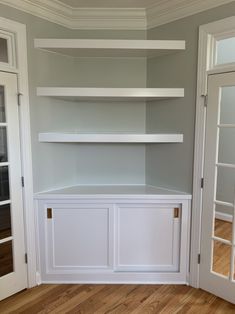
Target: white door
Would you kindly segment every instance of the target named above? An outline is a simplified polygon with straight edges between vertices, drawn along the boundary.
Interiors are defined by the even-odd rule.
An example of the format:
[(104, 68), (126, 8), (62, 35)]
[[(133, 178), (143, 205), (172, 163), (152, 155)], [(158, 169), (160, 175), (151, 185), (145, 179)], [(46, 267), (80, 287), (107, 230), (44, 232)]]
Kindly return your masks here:
[(25, 258), (24, 231), (23, 214), (22, 188), (21, 183), (20, 137), (19, 132), (19, 122), (17, 98), (17, 75), (0, 72), (0, 300), (23, 289), (27, 286), (27, 280)]
[(210, 75), (208, 79), (208, 102), (206, 128), (205, 157), (204, 172), (204, 182), (202, 224), (201, 259), (200, 272), (200, 287), (235, 304), (235, 72), (220, 74)]

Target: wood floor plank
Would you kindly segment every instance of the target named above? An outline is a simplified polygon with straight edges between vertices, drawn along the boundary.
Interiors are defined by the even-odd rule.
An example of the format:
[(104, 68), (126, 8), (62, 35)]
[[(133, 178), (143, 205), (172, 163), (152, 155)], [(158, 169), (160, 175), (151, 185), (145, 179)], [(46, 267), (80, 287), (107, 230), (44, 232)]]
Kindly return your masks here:
[(179, 285), (42, 285), (35, 288), (25, 291), (0, 302), (0, 314), (16, 314), (43, 314), (47, 313), (56, 314), (62, 314), (66, 313), (75, 314), (126, 314), (154, 314), (158, 313), (171, 314), (226, 314), (235, 313), (235, 306), (211, 294), (201, 290), (186, 286)]
[(104, 289), (105, 285), (83, 285), (83, 290), (82, 290), (76, 295), (75, 295), (67, 300), (62, 304), (56, 308), (53, 312), (53, 314), (65, 313), (80, 305), (80, 304), (84, 302), (91, 297), (96, 294), (103, 289)]
[(136, 289), (136, 285), (123, 285), (118, 289), (113, 292), (110, 296), (111, 301), (112, 300), (111, 304), (110, 302), (108, 302), (102, 306), (102, 307), (97, 310), (96, 309), (96, 314), (103, 314), (110, 313), (118, 308), (119, 304), (122, 304), (125, 300), (127, 295), (129, 295), (132, 291)]
[(40, 287), (36, 287), (31, 289), (25, 290), (15, 295), (0, 302), (0, 312), (1, 314), (4, 309), (4, 313), (8, 313), (7, 310), (9, 307), (9, 310), (13, 311), (24, 306), (24, 305), (34, 301), (42, 296), (44, 296), (50, 292), (50, 290), (54, 289), (55, 285), (41, 285)]
[(71, 314), (75, 313), (94, 314), (100, 307), (104, 306), (107, 302), (111, 300), (110, 295), (114, 292), (118, 291), (122, 286), (123, 285), (115, 285), (111, 284), (106, 286), (100, 291), (96, 294), (89, 298), (84, 302), (79, 305), (75, 306), (71, 311), (66, 311), (66, 313)]

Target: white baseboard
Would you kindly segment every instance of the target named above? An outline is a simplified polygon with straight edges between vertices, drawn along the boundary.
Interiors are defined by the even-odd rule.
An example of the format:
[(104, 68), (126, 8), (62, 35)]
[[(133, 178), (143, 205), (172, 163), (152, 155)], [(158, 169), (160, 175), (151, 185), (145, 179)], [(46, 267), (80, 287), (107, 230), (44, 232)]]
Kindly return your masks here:
[(216, 210), (215, 217), (215, 218), (221, 220), (229, 222), (232, 222), (233, 220), (233, 216), (230, 214), (225, 213), (217, 211)]
[(37, 272), (36, 275), (37, 285), (41, 285), (42, 283), (41, 276), (39, 272)]

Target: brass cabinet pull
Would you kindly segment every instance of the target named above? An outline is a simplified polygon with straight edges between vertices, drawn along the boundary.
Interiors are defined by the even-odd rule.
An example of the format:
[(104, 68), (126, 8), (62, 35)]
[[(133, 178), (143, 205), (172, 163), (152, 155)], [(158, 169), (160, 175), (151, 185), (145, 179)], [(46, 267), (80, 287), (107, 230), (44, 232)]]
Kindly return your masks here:
[(174, 208), (174, 218), (179, 218), (180, 212), (180, 208)]
[(47, 208), (47, 219), (52, 219), (52, 208)]

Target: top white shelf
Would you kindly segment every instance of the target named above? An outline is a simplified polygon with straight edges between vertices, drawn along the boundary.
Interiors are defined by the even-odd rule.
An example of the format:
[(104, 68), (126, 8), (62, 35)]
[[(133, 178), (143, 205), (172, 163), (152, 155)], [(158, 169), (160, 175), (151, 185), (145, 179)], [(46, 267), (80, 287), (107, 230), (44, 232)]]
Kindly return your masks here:
[(88, 100), (93, 100), (95, 99), (104, 101), (108, 100), (113, 101), (148, 101), (161, 99), (178, 98), (184, 97), (184, 88), (94, 88), (56, 87), (37, 87), (37, 96), (56, 97), (62, 99), (73, 101)]
[(152, 57), (172, 53), (179, 51), (185, 50), (185, 41), (181, 40), (121, 40), (99, 39), (58, 39), (49, 38), (45, 39), (34, 39), (34, 47), (48, 51), (54, 52), (74, 57)]

